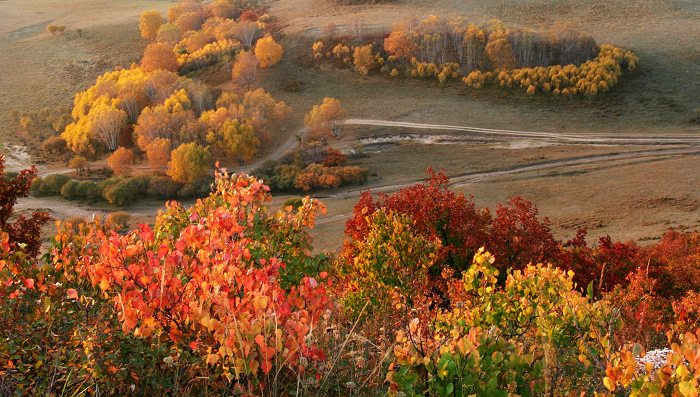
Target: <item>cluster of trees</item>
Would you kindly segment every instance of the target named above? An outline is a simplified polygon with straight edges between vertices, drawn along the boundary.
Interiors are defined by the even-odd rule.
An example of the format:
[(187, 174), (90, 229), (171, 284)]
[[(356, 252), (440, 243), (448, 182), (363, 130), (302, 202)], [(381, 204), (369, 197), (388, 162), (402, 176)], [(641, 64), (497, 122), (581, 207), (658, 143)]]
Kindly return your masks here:
[[(579, 237), (568, 243), (556, 241), (532, 204), (517, 198), (493, 214), (476, 208), (469, 198), (449, 192), (443, 174), (389, 196), (363, 195), (347, 225), (345, 245), (337, 259), (313, 252), (309, 232), (324, 205), (310, 198), (289, 202), (276, 212), (268, 210), (269, 188), (253, 177), (217, 174), (212, 194), (188, 209), (173, 201), (159, 214), (153, 227), (142, 225), (129, 232), (98, 220), (70, 227), (59, 224), (50, 252), (38, 259), (39, 227), (49, 219), (40, 214), (16, 223), (11, 211), (17, 197), (27, 193), (35, 170), (0, 178), (0, 199), (5, 216), (0, 218), (0, 325), (0, 377), (8, 394), (95, 393), (122, 394), (187, 393), (286, 394), (503, 395), (510, 393), (535, 396), (650, 394), (686, 396), (698, 394), (700, 321), (697, 266), (700, 255), (700, 234), (669, 232), (660, 243), (645, 248), (615, 242), (588, 249)], [(658, 368), (637, 362), (646, 349), (671, 345), (667, 363)], [(658, 324), (648, 323), (661, 297), (678, 296)], [(485, 242), (504, 253), (495, 257), (482, 247)], [(644, 333), (656, 333), (660, 338), (643, 340)], [(588, 277), (599, 271), (594, 282), (582, 285)], [(580, 277), (571, 267), (581, 266)]]
[(446, 80), (463, 78), (468, 87), (479, 88), (492, 84), (506, 89), (516, 86), (523, 87), (528, 93), (543, 92), (566, 95), (578, 93), (592, 95), (605, 91), (616, 84), (623, 71), (633, 71), (639, 59), (632, 53), (608, 44), (597, 46), (593, 39), (564, 26), (554, 26), (550, 31), (540, 32), (507, 28), (499, 21), (494, 20), (483, 26), (476, 26), (461, 18), (446, 19), (432, 15), (422, 20), (411, 19), (397, 24), (386, 37), (373, 38), (369, 44), (362, 43), (348, 44), (348, 39), (343, 37), (317, 41), (312, 46), (312, 56), (318, 61), (332, 58), (338, 65), (351, 66), (359, 73), (365, 75), (374, 69), (394, 77), (433, 78), (444, 84)]
[(294, 161), (267, 161), (258, 169), (254, 171), (255, 175), (266, 181), (274, 191), (288, 192), (293, 191), (305, 191), (331, 189), (351, 185), (360, 185), (366, 183), (368, 170), (358, 166), (347, 165), (347, 157), (336, 149), (328, 148), (321, 161), (305, 163), (300, 155), (295, 156)]
[[(135, 143), (137, 150), (147, 158), (153, 170), (168, 173), (178, 182), (192, 183), (192, 176), (183, 177), (176, 169), (182, 164), (174, 155), (180, 146), (189, 145), (177, 153), (210, 151), (246, 162), (257, 154), (259, 146), (268, 139), (268, 134), (273, 128), (285, 129), (292, 110), (283, 101), (275, 101), (270, 94), (260, 89), (245, 92), (241, 97), (231, 92), (219, 93), (205, 84), (179, 76), (174, 72), (160, 69), (148, 72), (141, 66), (106, 73), (98, 78), (95, 85), (76, 95), (72, 116), (74, 120), (64, 130), (62, 137), (69, 148), (77, 154), (88, 157), (100, 152), (112, 153), (107, 162), (116, 174), (129, 174), (137, 154), (129, 146)], [(213, 165), (212, 153), (197, 155), (200, 165), (209, 160), (208, 169)], [(184, 168), (199, 169), (190, 161)]]
[(519, 87), (529, 94), (542, 92), (565, 96), (570, 95), (586, 95), (593, 96), (599, 93), (607, 91), (617, 84), (624, 71), (630, 72), (635, 70), (639, 59), (634, 53), (608, 44), (602, 44), (599, 50), (598, 56), (579, 65), (569, 64), (565, 66), (557, 65), (552, 66), (489, 71), (490, 72), (473, 71), (463, 78), (464, 83), (471, 88), (477, 89), (489, 86), (506, 88)]
[[(267, 14), (259, 16), (251, 9), (256, 5), (249, 2), (221, 0), (207, 4), (193, 1), (183, 1), (171, 7), (166, 18), (156, 11), (147, 11), (141, 14), (139, 26), (142, 38), (152, 41), (151, 46), (158, 46), (162, 55), (176, 60), (178, 69), (184, 74), (224, 60), (230, 61), (241, 49), (254, 50), (262, 68), (268, 67), (278, 62), (282, 55), (282, 47), (274, 41), (271, 35), (265, 33), (271, 18)], [(259, 47), (256, 42), (262, 38)]]
[[(231, 0), (219, 0), (209, 3), (182, 1), (170, 7), (166, 18), (156, 11), (146, 11), (140, 17), (139, 28), (143, 38), (152, 41), (146, 46), (141, 64), (108, 72), (97, 78), (95, 85), (76, 95), (70, 121), (63, 118), (50, 121), (62, 132), (60, 138), (55, 137), (46, 141), (46, 149), (60, 154), (66, 147), (77, 155), (70, 163), (81, 173), (87, 166), (87, 160), (103, 153), (110, 154), (107, 163), (117, 176), (130, 176), (136, 159), (145, 158), (156, 173), (169, 175), (176, 183), (197, 184), (211, 173), (214, 156), (232, 157), (242, 162), (255, 156), (273, 128), (285, 129), (292, 109), (283, 102), (278, 102), (262, 89), (248, 91), (254, 82), (257, 69), (270, 67), (280, 61), (284, 50), (266, 30), (271, 17), (257, 14), (252, 8), (259, 6), (258, 2)], [(222, 93), (206, 84), (179, 75), (224, 59), (231, 62), (234, 56), (233, 77), (244, 90), (233, 93)], [(32, 119), (24, 117), (28, 126)]]

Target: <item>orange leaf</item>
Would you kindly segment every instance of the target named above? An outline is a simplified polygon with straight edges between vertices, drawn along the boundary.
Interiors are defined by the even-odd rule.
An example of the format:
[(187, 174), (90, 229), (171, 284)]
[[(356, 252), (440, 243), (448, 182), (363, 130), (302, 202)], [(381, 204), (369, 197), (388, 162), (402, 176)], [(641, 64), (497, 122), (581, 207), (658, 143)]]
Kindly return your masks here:
[(262, 334), (258, 334), (255, 338), (255, 342), (262, 348), (264, 345), (265, 347), (265, 340)]
[(267, 360), (264, 360), (261, 365), (261, 369), (263, 370), (264, 374), (268, 374), (271, 370), (272, 369), (272, 365), (271, 361)]
[(76, 290), (71, 288), (66, 291), (67, 293), (67, 297), (70, 299), (77, 299), (79, 298), (78, 294)]
[(207, 356), (206, 363), (209, 365), (215, 365), (219, 358), (220, 357), (216, 354), (208, 354)]

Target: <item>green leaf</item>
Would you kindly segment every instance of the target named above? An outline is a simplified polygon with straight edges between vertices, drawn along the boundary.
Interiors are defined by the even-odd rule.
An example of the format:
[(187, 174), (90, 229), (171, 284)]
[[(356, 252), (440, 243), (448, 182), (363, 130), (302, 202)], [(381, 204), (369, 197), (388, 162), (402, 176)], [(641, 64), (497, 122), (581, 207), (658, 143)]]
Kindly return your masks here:
[(642, 349), (641, 345), (637, 343), (635, 343), (633, 347), (633, 354), (635, 357), (639, 357), (641, 355)]

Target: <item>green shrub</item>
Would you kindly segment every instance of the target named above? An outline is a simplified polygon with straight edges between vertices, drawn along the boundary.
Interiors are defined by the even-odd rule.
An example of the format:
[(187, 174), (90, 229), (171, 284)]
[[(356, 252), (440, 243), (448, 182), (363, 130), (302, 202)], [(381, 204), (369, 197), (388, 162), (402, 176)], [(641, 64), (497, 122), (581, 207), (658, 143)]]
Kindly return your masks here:
[(177, 198), (180, 191), (183, 187), (183, 185), (174, 181), (170, 178), (166, 176), (155, 176), (150, 178), (150, 179), (147, 191), (148, 196), (160, 200), (168, 200)]
[(298, 198), (291, 198), (287, 200), (283, 203), (283, 207), (286, 207), (290, 206), (295, 210), (296, 210), (303, 205), (303, 203), (302, 199)]
[(77, 188), (79, 182), (75, 180), (70, 180), (62, 186), (60, 193), (65, 199), (72, 200), (76, 200), (80, 198), (78, 195)]
[(293, 164), (285, 164), (277, 166), (274, 170), (274, 173), (270, 180), (270, 184), (274, 189), (282, 191), (288, 191), (294, 189), (294, 183), (298, 175), (303, 171), (303, 167), (301, 167), (297, 163)]
[(11, 172), (6, 172), (2, 174), (2, 179), (6, 181), (12, 180), (12, 179), (16, 178), (19, 174), (20, 173), (9, 171)]
[(179, 192), (179, 197), (183, 199), (196, 198), (202, 198), (208, 196), (211, 191), (212, 178), (206, 178), (190, 184), (185, 185)]
[(97, 183), (90, 181), (80, 181), (75, 188), (76, 192), (79, 199), (84, 201), (93, 202), (100, 198), (102, 194), (102, 190), (100, 188)]
[(46, 196), (53, 196), (61, 194), (61, 190), (64, 185), (72, 179), (68, 176), (60, 174), (54, 174), (48, 176), (44, 178), (38, 178), (34, 183), (32, 187), (32, 194), (37, 197)]
[(149, 178), (144, 176), (138, 176), (140, 177), (128, 178), (121, 178), (115, 183), (109, 182), (103, 191), (103, 196), (107, 202), (113, 205), (120, 206), (128, 205), (147, 194), (149, 182)]
[(119, 177), (115, 176), (102, 181), (99, 184), (100, 188), (103, 192), (103, 195), (106, 190), (107, 190), (125, 179), (127, 178), (123, 177)]

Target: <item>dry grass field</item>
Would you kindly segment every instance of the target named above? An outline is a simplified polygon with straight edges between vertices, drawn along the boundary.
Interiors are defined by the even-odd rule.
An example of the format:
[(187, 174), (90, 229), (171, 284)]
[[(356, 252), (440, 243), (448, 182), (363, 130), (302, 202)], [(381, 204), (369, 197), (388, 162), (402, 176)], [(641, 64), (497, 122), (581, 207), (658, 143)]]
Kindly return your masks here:
[[(659, 137), (675, 134), (700, 135), (700, 125), (691, 121), (700, 107), (700, 0), (595, 0), (583, 2), (571, 0), (400, 0), (390, 5), (362, 6), (337, 6), (330, 0), (275, 0), (270, 10), (282, 27), (285, 57), (281, 64), (261, 74), (260, 85), (295, 108), (293, 126), (298, 127), (309, 108), (327, 96), (341, 99), (351, 118), (373, 119), (531, 131), (627, 135)], [(427, 167), (444, 168), (448, 176), (511, 170), (507, 173), (455, 183), (455, 189), (473, 196), (478, 205), (491, 207), (517, 194), (536, 202), (542, 215), (550, 218), (558, 238), (573, 237), (576, 227), (587, 226), (591, 237), (609, 234), (615, 239), (644, 241), (656, 238), (668, 227), (696, 228), (700, 227), (700, 158), (697, 153), (666, 155), (660, 154), (614, 158), (611, 153), (650, 151), (661, 147), (542, 144), (521, 138), (435, 144), (429, 138), (369, 144), (367, 138), (405, 134), (440, 135), (441, 131), (406, 131), (397, 127), (346, 127), (342, 140), (330, 144), (361, 149), (367, 156), (356, 161), (370, 170), (369, 189), (394, 186), (421, 180)], [(423, 17), (431, 14), (465, 16), (478, 23), (497, 17), (510, 26), (539, 29), (561, 22), (592, 35), (599, 43), (610, 42), (634, 50), (641, 58), (639, 74), (625, 80), (610, 93), (593, 99), (568, 99), (465, 91), (461, 82), (439, 87), (432, 82), (389, 80), (382, 76), (362, 77), (350, 71), (304, 67), (302, 60), (324, 26), (334, 22), (342, 32), (359, 15), (369, 31), (388, 31), (393, 23), (413, 15)], [(138, 36), (137, 18), (144, 9), (167, 9), (169, 1), (30, 1), (8, 0), (0, 2), (0, 93), (0, 121), (4, 142), (33, 143), (11, 120), (11, 110), (70, 105), (74, 92), (90, 85), (104, 71), (136, 61), (144, 45)], [(314, 233), (320, 249), (337, 248), (346, 217), (350, 213), (358, 193), (353, 189), (350, 193), (328, 192), (321, 194), (329, 210)], [(103, 206), (82, 207), (58, 199), (54, 202), (24, 201), (23, 208), (52, 207), (57, 216), (107, 211)], [(295, 127), (276, 135), (260, 156), (265, 157), (297, 133)], [(131, 208), (136, 221), (150, 221), (157, 207), (153, 202)], [(212, 70), (202, 77), (225, 88), (228, 73)], [(300, 80), (305, 88), (299, 93), (282, 92), (281, 87), (289, 79)], [(67, 25), (63, 36), (52, 36), (44, 31), (48, 23)], [(565, 160), (580, 157), (592, 158), (589, 163), (570, 165)], [(535, 170), (519, 168), (548, 162), (552, 163)], [(275, 205), (289, 197), (276, 197)], [(83, 38), (74, 32), (83, 28)]]

